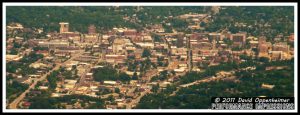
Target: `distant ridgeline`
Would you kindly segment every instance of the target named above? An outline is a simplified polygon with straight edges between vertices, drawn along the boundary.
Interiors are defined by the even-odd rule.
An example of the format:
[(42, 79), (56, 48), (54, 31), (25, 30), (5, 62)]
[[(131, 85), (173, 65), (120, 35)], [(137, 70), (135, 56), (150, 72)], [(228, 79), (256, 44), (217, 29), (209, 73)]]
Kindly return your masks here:
[[(90, 7), (82, 6), (68, 6), (64, 7), (52, 6), (38, 6), (34, 7), (20, 6), (8, 6), (6, 10), (7, 12), (7, 23), (16, 22), (20, 23), (27, 27), (44, 28), (44, 32), (55, 31), (59, 31), (59, 27), (58, 23), (63, 21), (70, 22), (72, 31), (87, 32), (87, 29), (90, 24), (94, 24), (97, 28), (108, 29), (115, 27), (120, 27), (139, 28), (135, 24), (129, 21), (125, 21), (125, 17), (136, 17), (137, 20), (144, 25), (152, 23), (155, 24), (160, 24), (167, 18), (185, 14), (196, 13), (205, 14), (213, 12), (215, 8), (208, 6), (173, 6), (161, 7), (145, 6), (141, 7), (133, 6), (122, 6), (118, 7), (108, 6), (88, 6)], [(253, 32), (260, 32), (253, 26), (267, 27), (283, 33), (288, 32), (286, 34), (293, 33), (294, 17), (294, 8), (287, 6), (274, 6), (270, 7), (250, 6), (241, 6), (237, 7), (227, 6), (222, 6), (217, 14), (213, 13), (213, 17), (214, 23), (206, 25), (207, 26), (206, 30), (212, 32), (224, 27), (227, 27), (232, 33), (236, 33), (238, 31), (246, 31), (250, 29)], [(251, 28), (237, 27), (237, 26), (242, 24), (251, 25)], [(171, 25), (182, 25), (182, 21), (177, 24), (173, 19), (168, 21), (175, 24)]]
[(90, 7), (82, 6), (68, 6), (64, 7), (52, 6), (38, 6), (34, 7), (20, 6), (8, 6), (6, 10), (7, 12), (7, 24), (14, 22), (20, 23), (26, 27), (44, 28), (44, 31), (48, 32), (51, 31), (59, 31), (59, 27), (58, 23), (63, 21), (68, 22), (73, 26), (69, 28), (73, 31), (87, 32), (87, 29), (90, 24), (93, 24), (100, 28), (107, 29), (111, 29), (114, 27), (122, 27), (137, 28), (133, 23), (123, 20), (124, 16), (135, 16), (143, 22), (155, 22), (160, 23), (164, 18), (156, 18), (159, 16), (179, 15), (191, 12), (195, 12), (199, 13), (203, 12), (203, 7), (179, 7), (181, 8), (175, 7), (157, 7), (153, 8), (152, 6), (142, 7), (139, 10), (135, 5), (134, 7), (126, 6), (115, 7), (111, 6), (88, 6)]

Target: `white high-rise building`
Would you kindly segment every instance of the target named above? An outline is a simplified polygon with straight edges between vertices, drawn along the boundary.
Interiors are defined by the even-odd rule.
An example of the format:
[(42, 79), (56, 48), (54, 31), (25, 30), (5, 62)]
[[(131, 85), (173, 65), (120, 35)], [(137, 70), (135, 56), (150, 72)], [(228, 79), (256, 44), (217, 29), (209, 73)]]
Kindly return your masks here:
[(60, 33), (64, 33), (69, 32), (69, 23), (65, 22), (61, 22), (59, 23), (60, 25)]

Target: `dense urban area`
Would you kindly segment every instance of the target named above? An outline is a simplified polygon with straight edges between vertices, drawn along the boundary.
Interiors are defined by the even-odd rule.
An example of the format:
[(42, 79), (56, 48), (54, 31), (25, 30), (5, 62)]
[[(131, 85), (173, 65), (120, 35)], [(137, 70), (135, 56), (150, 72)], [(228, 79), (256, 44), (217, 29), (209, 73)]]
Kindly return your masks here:
[(211, 97), (225, 96), (238, 97), (242, 96), (249, 97), (267, 97), (271, 96), (294, 97), (294, 7), (290, 6), (150, 6), (21, 6), (7, 6), (6, 12), (6, 108), (11, 109), (209, 109), (211, 105)]

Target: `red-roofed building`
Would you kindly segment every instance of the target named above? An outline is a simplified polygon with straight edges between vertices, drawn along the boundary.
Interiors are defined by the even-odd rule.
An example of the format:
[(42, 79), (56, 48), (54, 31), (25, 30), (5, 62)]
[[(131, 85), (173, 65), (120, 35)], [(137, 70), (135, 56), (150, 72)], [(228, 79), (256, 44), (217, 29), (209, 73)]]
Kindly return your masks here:
[(23, 106), (28, 107), (32, 104), (29, 102), (25, 102), (24, 101)]
[(137, 32), (135, 29), (129, 29), (124, 31), (124, 36), (136, 36)]
[(292, 33), (289, 37), (289, 41), (292, 42), (294, 42), (294, 33)]
[(50, 53), (46, 50), (39, 50), (35, 53), (38, 54), (42, 54), (44, 56), (48, 56), (49, 54)]

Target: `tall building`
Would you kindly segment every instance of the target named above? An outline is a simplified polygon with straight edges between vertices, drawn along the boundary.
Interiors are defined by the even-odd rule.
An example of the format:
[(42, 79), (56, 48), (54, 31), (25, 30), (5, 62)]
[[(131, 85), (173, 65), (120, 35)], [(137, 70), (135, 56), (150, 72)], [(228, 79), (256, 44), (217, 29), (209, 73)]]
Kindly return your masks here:
[(220, 33), (209, 33), (209, 39), (211, 40), (215, 39), (213, 40), (219, 41), (224, 39), (224, 35), (223, 35)]
[(69, 23), (65, 22), (61, 22), (59, 23), (60, 25), (60, 33), (64, 33), (69, 32)]
[(240, 47), (244, 46), (246, 43), (246, 33), (235, 33), (237, 34), (232, 34), (230, 39), (233, 41), (233, 46), (238, 47), (236, 46)]
[(185, 45), (184, 42), (184, 38), (183, 34), (180, 34), (176, 37), (178, 37), (177, 40), (177, 44), (175, 45), (179, 48), (184, 46)]
[(259, 44), (260, 45), (261, 45), (265, 43), (266, 41), (266, 37), (265, 36), (261, 36), (260, 38), (259, 36), (259, 42), (258, 40)]
[(260, 54), (267, 54), (269, 51), (270, 49), (271, 51), (272, 45), (270, 42), (266, 42), (265, 44), (259, 45), (259, 48), (258, 49)]
[(137, 6), (137, 11), (140, 11), (141, 7), (140, 9), (140, 6)]
[(96, 32), (96, 27), (94, 25), (90, 25), (88, 28), (88, 34), (95, 34)]
[(237, 34), (232, 34), (231, 36), (231, 40), (233, 40), (233, 42), (240, 42), (245, 43), (246, 41), (246, 33), (235, 33)]
[(269, 59), (269, 53), (268, 55), (269, 51), (271, 51), (272, 47), (272, 43), (270, 42), (266, 42), (266, 39), (268, 39), (264, 36), (260, 36), (262, 37), (259, 37), (258, 42), (258, 52), (259, 52), (258, 56), (261, 57), (268, 57)]
[(272, 50), (275, 51), (281, 51), (285, 53), (288, 53), (289, 51), (289, 45), (285, 42), (279, 42), (281, 43), (277, 43), (273, 44), (273, 46)]
[(265, 36), (261, 36), (260, 38), (259, 36), (258, 42), (258, 46), (259, 52), (267, 52), (267, 50), (265, 46), (267, 45), (263, 45), (266, 43), (266, 37)]

